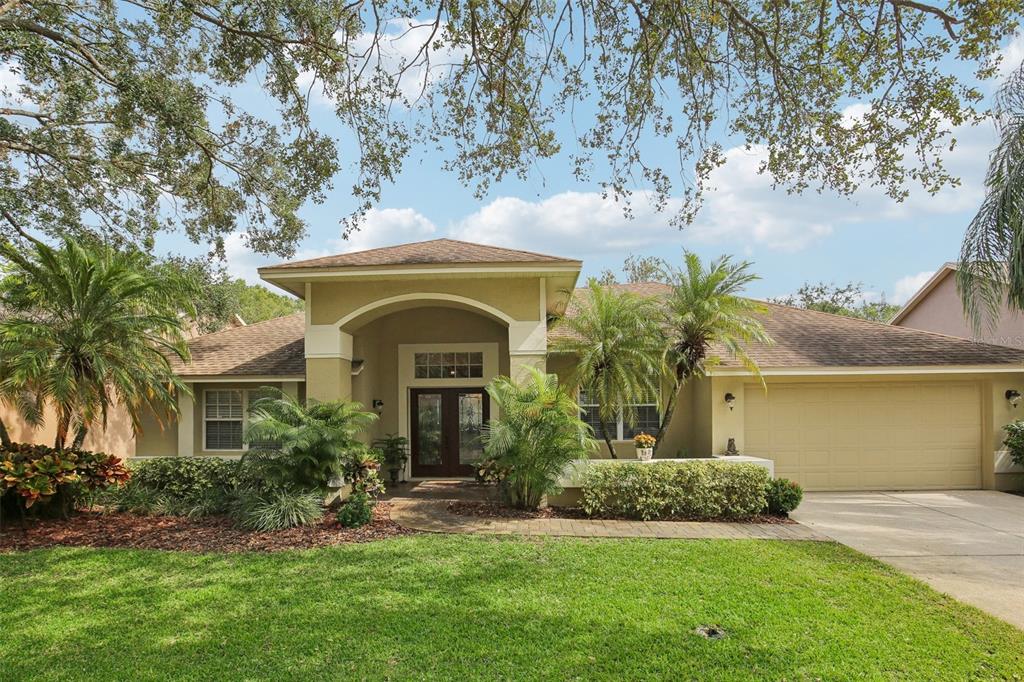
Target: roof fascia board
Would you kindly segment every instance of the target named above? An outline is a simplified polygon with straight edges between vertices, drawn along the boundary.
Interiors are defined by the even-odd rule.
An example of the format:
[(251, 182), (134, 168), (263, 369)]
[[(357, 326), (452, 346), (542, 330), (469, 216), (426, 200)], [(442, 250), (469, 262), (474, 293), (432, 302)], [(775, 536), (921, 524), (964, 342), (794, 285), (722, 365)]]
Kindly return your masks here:
[[(1001, 364), (999, 365), (960, 365), (938, 366), (875, 366), (855, 367), (851, 366), (837, 367), (798, 367), (762, 368), (759, 373), (763, 376), (836, 376), (881, 375), (938, 374), (1006, 373), (1024, 373), (1024, 364)], [(717, 368), (706, 372), (710, 376), (755, 376), (752, 372), (744, 368)]]
[(399, 277), (408, 276), (463, 274), (535, 274), (540, 276), (547, 274), (565, 274), (578, 273), (582, 266), (581, 262), (563, 264), (527, 264), (522, 266), (508, 265), (489, 266), (485, 265), (478, 265), (463, 267), (411, 267), (377, 266), (353, 268), (295, 269), (281, 270), (270, 268), (261, 268), (257, 271), (262, 278), (285, 279), (316, 279), (395, 276)]
[(179, 373), (179, 378), (186, 383), (247, 383), (270, 382), (306, 382), (306, 375), (232, 375), (228, 374), (212, 375), (184, 375)]

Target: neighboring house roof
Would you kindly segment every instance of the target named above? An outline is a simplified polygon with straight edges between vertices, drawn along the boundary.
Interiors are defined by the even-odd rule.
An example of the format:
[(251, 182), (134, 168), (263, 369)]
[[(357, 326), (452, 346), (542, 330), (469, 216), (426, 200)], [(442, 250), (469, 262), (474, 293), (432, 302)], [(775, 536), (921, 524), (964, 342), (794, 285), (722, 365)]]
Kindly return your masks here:
[[(883, 367), (908, 366), (985, 365), (1024, 362), (1024, 351), (1006, 347), (980, 343), (966, 339), (771, 303), (763, 303), (768, 310), (763, 322), (765, 329), (774, 341), (773, 345), (752, 344), (748, 349), (749, 356), (762, 368)], [(668, 285), (656, 283), (614, 285), (617, 289), (655, 296), (667, 295), (670, 290)], [(712, 352), (722, 358), (722, 367), (738, 367), (742, 364), (731, 357), (724, 348), (712, 348)], [(566, 315), (572, 315), (586, 295), (586, 289), (578, 289)], [(553, 340), (566, 335), (567, 330), (556, 325), (548, 335)]]
[(172, 357), (172, 365), (178, 374), (185, 377), (196, 376), (230, 375), (249, 376), (259, 375), (276, 376), (301, 376), (305, 374), (304, 336), (305, 332), (304, 312), (297, 313), (245, 326), (230, 327), (220, 331), (195, 338), (189, 342), (191, 361), (186, 364)]
[(897, 325), (901, 323), (911, 311), (915, 308), (927, 297), (929, 293), (949, 275), (956, 272), (957, 268), (957, 264), (953, 262), (947, 262), (940, 267), (932, 276), (905, 304), (888, 323), (891, 325)]
[(282, 269), (363, 267), (397, 265), (426, 264), (460, 264), (541, 263), (577, 263), (581, 261), (532, 252), (479, 244), (444, 238), (379, 248), (356, 252), (283, 263), (259, 269), (260, 271)]

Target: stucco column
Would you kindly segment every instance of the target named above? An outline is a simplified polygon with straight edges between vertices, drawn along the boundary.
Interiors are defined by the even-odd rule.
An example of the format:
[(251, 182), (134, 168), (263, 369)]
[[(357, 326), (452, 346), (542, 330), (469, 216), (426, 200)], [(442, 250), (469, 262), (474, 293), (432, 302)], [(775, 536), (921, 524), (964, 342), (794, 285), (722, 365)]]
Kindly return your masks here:
[(528, 375), (527, 368), (533, 367), (542, 371), (546, 371), (546, 354), (512, 354), (510, 357), (510, 377), (514, 380), (518, 382), (525, 380)]
[(352, 396), (352, 379), (351, 375), (353, 344), (354, 340), (351, 334), (342, 331), (333, 325), (307, 325), (305, 339), (306, 361), (306, 400), (329, 401), (342, 399), (350, 400)]
[[(177, 438), (177, 456), (192, 456), (194, 452), (194, 434), (195, 402), (193, 396), (182, 391), (178, 393)], [(194, 384), (189, 384), (189, 388), (194, 389)]]

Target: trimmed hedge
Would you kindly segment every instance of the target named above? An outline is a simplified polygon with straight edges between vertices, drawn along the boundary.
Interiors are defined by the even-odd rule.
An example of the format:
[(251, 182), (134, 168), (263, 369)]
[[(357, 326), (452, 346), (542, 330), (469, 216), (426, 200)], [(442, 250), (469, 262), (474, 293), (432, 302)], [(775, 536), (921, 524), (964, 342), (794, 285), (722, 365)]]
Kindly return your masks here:
[(163, 493), (176, 498), (197, 498), (213, 491), (221, 491), (233, 488), (239, 483), (240, 465), (238, 460), (228, 460), (215, 457), (161, 457), (132, 461), (131, 466), (136, 484), (155, 493)]
[(769, 477), (767, 470), (755, 464), (708, 461), (668, 462), (648, 464), (620, 463), (591, 467), (582, 481), (582, 508), (589, 516), (625, 518), (646, 520), (683, 518), (691, 519), (740, 518), (763, 514), (767, 504), (766, 493)]
[(767, 490), (767, 508), (769, 513), (775, 515), (787, 515), (798, 507), (803, 498), (803, 488), (797, 483), (785, 478), (776, 478), (769, 482)]

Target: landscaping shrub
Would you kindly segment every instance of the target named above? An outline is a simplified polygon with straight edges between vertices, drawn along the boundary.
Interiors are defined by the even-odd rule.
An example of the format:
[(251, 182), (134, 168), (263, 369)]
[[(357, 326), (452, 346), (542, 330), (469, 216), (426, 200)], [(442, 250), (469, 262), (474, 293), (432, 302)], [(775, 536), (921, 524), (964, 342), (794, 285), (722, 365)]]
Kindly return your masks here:
[(275, 531), (314, 523), (323, 517), (324, 511), (322, 496), (315, 492), (280, 489), (268, 492), (261, 492), (250, 489), (240, 489), (231, 505), (231, 516), (237, 525), (247, 530), (264, 531)]
[(1019, 466), (1024, 466), (1024, 420), (1018, 420), (1004, 426), (1004, 431), (1006, 435), (1003, 444), (1007, 449), (1013, 463)]
[(798, 507), (803, 497), (802, 487), (797, 483), (785, 478), (776, 478), (769, 481), (766, 490), (768, 513), (775, 515), (787, 515)]
[(336, 517), (338, 521), (343, 527), (350, 528), (354, 528), (364, 526), (372, 521), (372, 514), (374, 506), (374, 500), (367, 494), (363, 492), (354, 492), (343, 504), (338, 511)]
[(164, 493), (174, 498), (183, 499), (196, 498), (215, 490), (228, 490), (239, 483), (239, 462), (235, 460), (228, 460), (217, 457), (162, 457), (138, 460), (132, 463), (135, 483), (157, 493)]
[(86, 494), (112, 487), (124, 485), (132, 475), (120, 459), (110, 454), (70, 449), (61, 451), (43, 445), (14, 444), (0, 448), (0, 497), (5, 506), (13, 505), (23, 511), (58, 499), (61, 513), (70, 512), (76, 500)]
[(582, 486), (582, 508), (589, 515), (595, 517), (620, 517), (645, 520), (680, 518), (742, 518), (762, 513), (767, 505), (766, 492), (768, 473), (764, 468), (753, 464), (739, 464), (711, 461), (657, 462), (652, 464), (620, 463), (593, 466), (585, 475)]
[(521, 384), (507, 377), (496, 377), (487, 387), (487, 391), (498, 407), (501, 417), (491, 421), (484, 433), (485, 455), (507, 473), (501, 485), (502, 496), (515, 508), (536, 509), (544, 496), (557, 491), (559, 477), (571, 461), (589, 456), (595, 446), (590, 427), (579, 418), (580, 407), (564, 388), (558, 385), (557, 377), (529, 367), (529, 374)]

